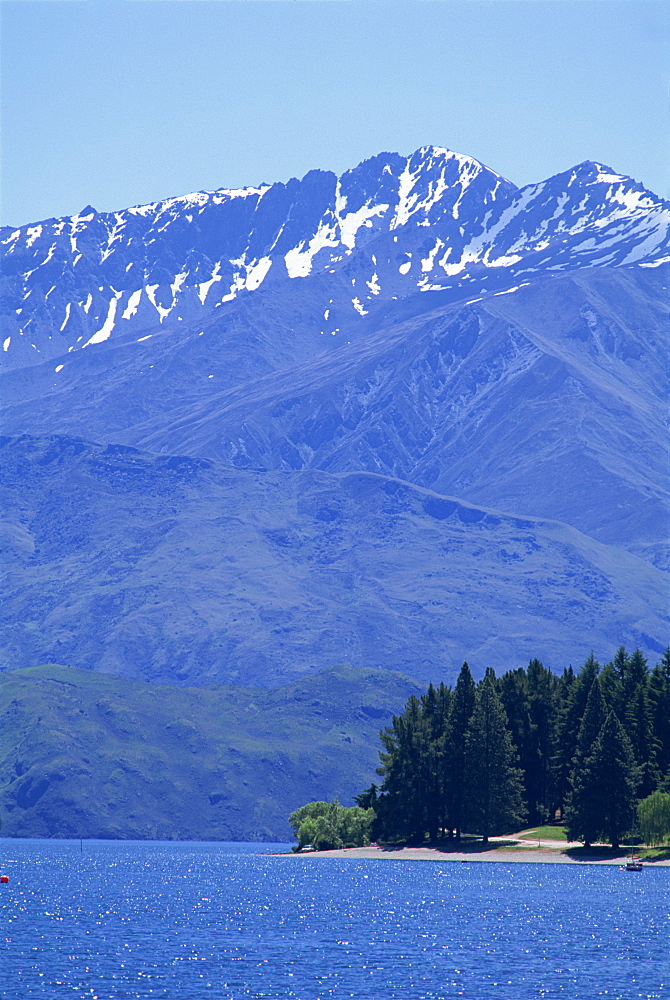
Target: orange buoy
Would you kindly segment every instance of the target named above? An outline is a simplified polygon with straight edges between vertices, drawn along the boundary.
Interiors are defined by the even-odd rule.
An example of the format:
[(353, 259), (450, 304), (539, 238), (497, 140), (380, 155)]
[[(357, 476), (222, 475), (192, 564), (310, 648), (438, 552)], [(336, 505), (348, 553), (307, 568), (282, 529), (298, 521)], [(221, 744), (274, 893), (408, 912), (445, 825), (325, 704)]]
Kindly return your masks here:
[(3, 876), (0, 876), (0, 883), (8, 883), (9, 881), (9, 876), (5, 875), (1, 875)]

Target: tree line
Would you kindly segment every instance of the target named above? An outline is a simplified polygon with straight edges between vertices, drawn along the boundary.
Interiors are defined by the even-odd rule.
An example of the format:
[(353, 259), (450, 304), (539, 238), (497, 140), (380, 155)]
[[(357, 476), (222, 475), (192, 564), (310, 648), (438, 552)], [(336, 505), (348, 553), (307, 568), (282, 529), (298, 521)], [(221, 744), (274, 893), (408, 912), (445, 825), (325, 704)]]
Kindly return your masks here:
[(618, 847), (621, 838), (634, 830), (637, 803), (655, 794), (653, 803), (667, 809), (670, 786), (670, 647), (652, 670), (639, 649), (630, 654), (621, 646), (611, 661), (601, 667), (591, 654), (577, 673), (570, 667), (558, 677), (533, 658), (527, 667), (508, 671), (498, 678), (490, 668), (476, 685), (468, 664), (464, 663), (454, 688), (430, 685), (424, 695), (410, 697), (402, 714), (380, 733), (382, 744), (378, 773), (383, 780), (355, 797), (358, 808), (366, 811), (371, 835), (377, 839), (419, 841), (445, 836), (459, 840), (463, 830), (487, 837), (516, 829), (524, 822), (531, 824), (560, 820), (571, 838), (589, 844), (603, 839)]

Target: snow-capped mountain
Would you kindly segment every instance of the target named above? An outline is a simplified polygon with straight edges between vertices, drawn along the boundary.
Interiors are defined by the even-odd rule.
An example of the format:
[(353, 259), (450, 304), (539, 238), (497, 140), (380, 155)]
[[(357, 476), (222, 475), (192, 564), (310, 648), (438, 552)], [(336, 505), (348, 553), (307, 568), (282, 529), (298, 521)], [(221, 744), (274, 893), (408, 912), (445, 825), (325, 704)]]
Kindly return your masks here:
[(407, 157), (384, 152), (341, 175), (315, 170), (298, 180), (233, 190), (197, 193), (116, 212), (99, 213), (89, 206), (71, 218), (54, 219), (0, 232), (2, 283), (2, 364), (23, 367), (113, 339), (148, 336), (180, 323), (200, 322), (240, 297), (264, 288), (292, 286), (301, 278), (322, 278), (310, 318), (314, 337), (336, 336), (384, 304), (422, 291), (498, 289), (542, 272), (589, 266), (655, 265), (667, 258), (669, 206), (635, 182), (598, 163), (586, 162), (543, 182), (519, 188), (470, 157), (430, 145)]
[(623, 642), (655, 657), (667, 642), (668, 441), (668, 204), (612, 169), (591, 161), (521, 190), (470, 157), (427, 146), (408, 157), (383, 153), (341, 175), (317, 170), (286, 184), (204, 192), (110, 214), (93, 211), (1, 232), (4, 498), (11, 616), (0, 667), (54, 660), (182, 684), (229, 679), (272, 683), (337, 661), (403, 668), (422, 678), (452, 678), (465, 655), (478, 667), (508, 667), (536, 654), (557, 670), (592, 647), (601, 657)]

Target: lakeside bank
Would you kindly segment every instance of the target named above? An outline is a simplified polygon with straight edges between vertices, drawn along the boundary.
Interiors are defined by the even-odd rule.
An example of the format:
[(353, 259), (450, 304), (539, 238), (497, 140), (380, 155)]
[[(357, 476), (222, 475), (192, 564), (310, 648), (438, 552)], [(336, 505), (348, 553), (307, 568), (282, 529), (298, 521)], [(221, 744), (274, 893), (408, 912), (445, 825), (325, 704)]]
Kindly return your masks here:
[[(479, 842), (462, 846), (458, 851), (437, 846), (371, 846), (296, 853), (291, 856), (309, 859), (355, 859), (423, 861), (444, 861), (468, 863), (490, 862), (517, 863), (532, 863), (591, 864), (624, 867), (631, 852), (622, 852), (614, 855), (610, 849), (584, 848), (582, 844), (551, 841), (541, 841), (539, 845), (507, 839), (491, 841), (487, 846)], [(670, 857), (659, 860), (644, 860), (645, 867), (670, 867)]]

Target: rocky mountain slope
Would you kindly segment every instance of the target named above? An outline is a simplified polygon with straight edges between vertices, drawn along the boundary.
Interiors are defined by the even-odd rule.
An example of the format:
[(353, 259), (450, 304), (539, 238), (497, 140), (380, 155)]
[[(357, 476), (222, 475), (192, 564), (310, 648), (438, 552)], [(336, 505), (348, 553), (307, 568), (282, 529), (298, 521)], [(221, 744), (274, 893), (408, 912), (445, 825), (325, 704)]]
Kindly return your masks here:
[(606, 656), (621, 641), (655, 657), (667, 640), (667, 452), (668, 204), (606, 166), (589, 162), (521, 190), (469, 157), (427, 146), (408, 157), (382, 153), (341, 176), (315, 170), (298, 182), (192, 195), (113, 213), (93, 211), (0, 233), (3, 417), (10, 631), (1, 666), (11, 668), (52, 660), (179, 684), (232, 680), (269, 685), (336, 661), (398, 668), (422, 679), (449, 679), (466, 656), (476, 669), (511, 666), (534, 655), (560, 670), (577, 651)]
[(22, 488), (3, 487), (4, 561), (11, 600), (2, 604), (2, 661), (9, 666), (44, 659), (166, 684), (236, 683), (272, 686), (336, 662), (399, 670), (423, 681), (454, 678), (464, 660), (502, 670), (540, 654), (545, 664), (559, 671), (574, 658), (611, 655), (612, 638), (658, 658), (664, 626), (665, 575), (647, 562), (554, 521), (520, 517), (474, 505), (379, 474), (239, 470), (190, 458), (162, 457), (119, 446), (93, 446), (75, 438), (0, 438), (0, 480)]
[(668, 205), (632, 180), (599, 163), (585, 162), (546, 181), (519, 189), (474, 159), (437, 147), (424, 147), (408, 157), (385, 153), (365, 161), (339, 178), (329, 172), (312, 170), (305, 178), (261, 187), (198, 193), (117, 212), (99, 213), (89, 205), (79, 215), (0, 231), (2, 270), (3, 363), (18, 367), (137, 333), (154, 334), (189, 320), (203, 321), (216, 310), (261, 288), (278, 288), (295, 278), (321, 278), (308, 340), (337, 334), (381, 304), (420, 291), (457, 288), (489, 289), (516, 277), (577, 267), (656, 264), (667, 253)]

